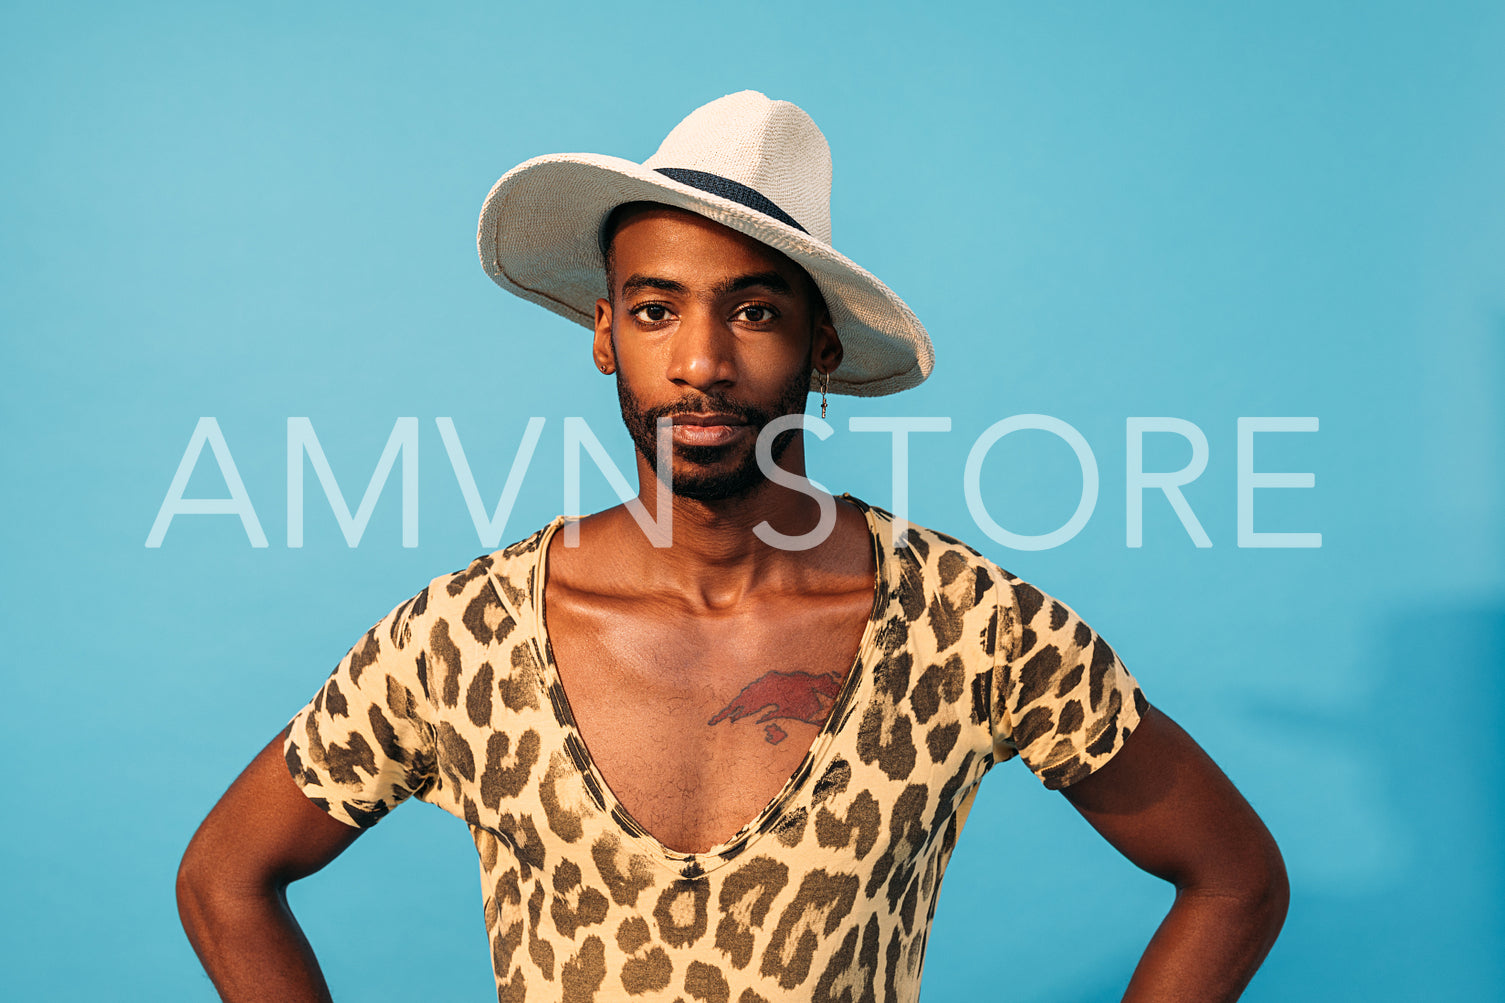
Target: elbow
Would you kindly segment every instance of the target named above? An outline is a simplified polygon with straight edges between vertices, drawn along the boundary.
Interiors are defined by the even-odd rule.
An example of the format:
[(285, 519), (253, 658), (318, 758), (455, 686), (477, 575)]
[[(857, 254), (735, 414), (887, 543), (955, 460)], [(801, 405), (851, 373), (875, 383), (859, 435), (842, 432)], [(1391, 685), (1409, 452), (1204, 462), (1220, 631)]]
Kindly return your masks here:
[(176, 873), (175, 894), (180, 921), (187, 936), (196, 949), (214, 940), (216, 930), (233, 926), (251, 902), (269, 900), (279, 890), (261, 874), (246, 870), (243, 863), (213, 850), (206, 841), (197, 837), (188, 845)]
[(215, 883), (212, 870), (195, 843), (191, 843), (180, 861), (175, 880), (175, 895), (180, 921), (191, 942), (196, 944), (200, 942), (211, 920), (213, 909)]
[(1236, 873), (1227, 877), (1215, 894), (1236, 903), (1244, 928), (1254, 937), (1262, 941), (1266, 950), (1274, 943), (1286, 919), (1290, 897), (1289, 879), (1283, 858), (1273, 839), (1266, 834), (1265, 838), (1247, 850)]
[(1265, 951), (1273, 944), (1282, 928), (1287, 915), (1290, 897), (1289, 881), (1283, 858), (1273, 839), (1264, 833), (1262, 838), (1245, 843), (1241, 848), (1222, 855), (1219, 865), (1180, 880), (1172, 879), (1177, 887), (1178, 898), (1184, 895), (1222, 913), (1226, 923), (1240, 930), (1242, 938), (1262, 944)]
[(1288, 912), (1290, 896), (1289, 879), (1282, 855), (1272, 838), (1269, 843), (1252, 902), (1255, 913), (1267, 935), (1269, 943), (1273, 943), (1282, 928)]

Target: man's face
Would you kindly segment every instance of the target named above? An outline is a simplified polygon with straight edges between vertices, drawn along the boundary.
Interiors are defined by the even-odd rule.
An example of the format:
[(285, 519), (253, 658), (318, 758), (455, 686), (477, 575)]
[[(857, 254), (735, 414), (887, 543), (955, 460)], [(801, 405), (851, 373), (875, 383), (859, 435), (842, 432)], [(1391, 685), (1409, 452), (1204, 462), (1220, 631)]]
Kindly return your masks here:
[[(765, 481), (756, 461), (755, 445), (760, 430), (776, 417), (803, 412), (813, 369), (833, 370), (840, 360), (840, 344), (823, 307), (815, 314), (807, 275), (787, 257), (749, 237), (691, 213), (659, 206), (633, 212), (620, 224), (612, 244), (611, 300), (597, 300), (594, 353), (598, 368), (616, 373), (624, 421), (639, 453), (651, 468), (656, 454), (657, 421), (664, 416), (673, 419), (673, 489), (677, 496), (709, 501), (743, 496)], [(777, 461), (799, 434), (794, 430), (776, 438), (772, 454)]]

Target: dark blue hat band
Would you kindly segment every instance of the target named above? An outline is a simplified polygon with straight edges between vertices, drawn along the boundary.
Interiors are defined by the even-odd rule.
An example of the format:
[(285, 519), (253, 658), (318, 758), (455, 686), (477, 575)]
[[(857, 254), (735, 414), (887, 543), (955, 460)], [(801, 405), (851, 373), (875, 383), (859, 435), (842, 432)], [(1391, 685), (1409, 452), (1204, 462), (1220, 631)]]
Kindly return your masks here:
[(657, 168), (657, 172), (671, 179), (714, 195), (736, 202), (804, 232), (809, 232), (771, 200), (753, 188), (715, 174), (691, 169), (671, 168)]

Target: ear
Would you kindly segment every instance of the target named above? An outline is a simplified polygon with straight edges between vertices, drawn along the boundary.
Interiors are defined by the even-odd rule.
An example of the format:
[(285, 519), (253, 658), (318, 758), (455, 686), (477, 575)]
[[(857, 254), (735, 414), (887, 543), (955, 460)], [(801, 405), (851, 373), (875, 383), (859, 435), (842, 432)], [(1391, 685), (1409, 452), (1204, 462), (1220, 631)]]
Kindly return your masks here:
[(813, 333), (811, 355), (811, 365), (817, 370), (824, 373), (832, 373), (838, 368), (844, 356), (844, 350), (828, 310), (822, 310)]
[(612, 307), (609, 300), (602, 298), (595, 302), (595, 319), (593, 343), (593, 359), (597, 369), (604, 374), (615, 373), (616, 367), (612, 337)]

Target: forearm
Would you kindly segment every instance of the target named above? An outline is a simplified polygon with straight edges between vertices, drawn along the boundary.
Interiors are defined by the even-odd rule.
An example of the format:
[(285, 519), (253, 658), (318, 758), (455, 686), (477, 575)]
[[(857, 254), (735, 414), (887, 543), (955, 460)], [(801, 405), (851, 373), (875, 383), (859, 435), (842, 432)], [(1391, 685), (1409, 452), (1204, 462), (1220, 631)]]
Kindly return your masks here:
[(271, 888), (241, 892), (209, 891), (189, 880), (180, 879), (178, 886), (179, 913), (188, 938), (221, 998), (229, 1003), (251, 1003), (255, 1001), (306, 1003), (332, 999), (313, 951), (291, 912), (281, 889)]
[(1233, 894), (1185, 889), (1178, 891), (1175, 902), (1143, 954), (1124, 997), (1124, 1003), (1216, 1003), (1237, 1000), (1274, 943), (1285, 917), (1287, 893), (1284, 881), (1278, 881), (1257, 893)]

